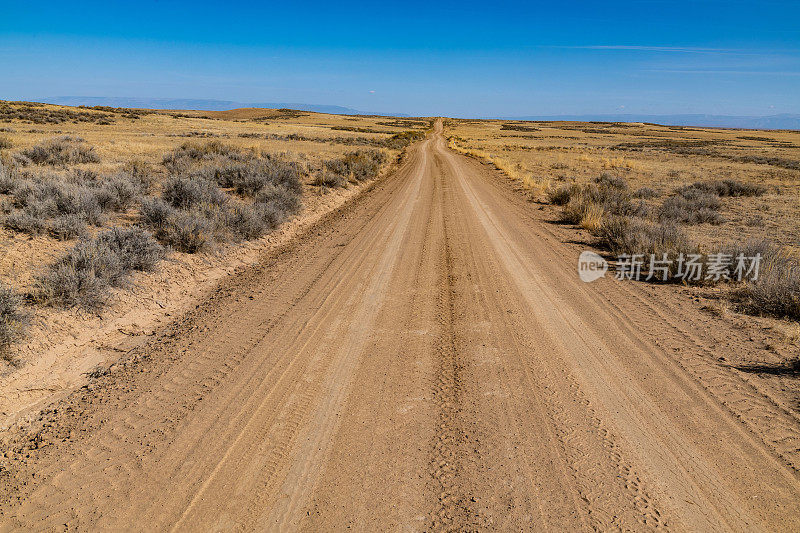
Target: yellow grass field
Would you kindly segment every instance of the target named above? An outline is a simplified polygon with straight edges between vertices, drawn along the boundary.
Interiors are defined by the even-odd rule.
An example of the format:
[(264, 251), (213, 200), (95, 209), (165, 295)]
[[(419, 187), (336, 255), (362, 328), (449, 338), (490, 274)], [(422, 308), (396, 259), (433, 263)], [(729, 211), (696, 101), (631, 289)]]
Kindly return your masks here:
[[(32, 165), (24, 169), (32, 174), (85, 170), (107, 175), (119, 171), (132, 161), (143, 162), (152, 172), (156, 185), (170, 174), (161, 163), (165, 155), (187, 141), (219, 141), (236, 148), (270, 154), (285, 154), (289, 159), (300, 162), (306, 171), (304, 197), (313, 196), (325, 192), (309, 184), (322, 162), (362, 148), (370, 148), (397, 133), (412, 130), (424, 130), (429, 124), (427, 120), (378, 117), (349, 117), (287, 110), (243, 109), (228, 111), (168, 111), (80, 108), (28, 103), (0, 102), (0, 157), (10, 164), (13, 155), (48, 139), (66, 135), (78, 136), (94, 147), (100, 162), (71, 164), (66, 167), (42, 165)], [(31, 280), (37, 269), (69, 247), (72, 243), (53, 239), (45, 235), (31, 236), (0, 228), (0, 281), (23, 291), (29, 289)], [(111, 217), (108, 226), (134, 223), (136, 218), (135, 210)], [(379, 147), (392, 161), (400, 150)]]
[(767, 238), (796, 252), (800, 250), (800, 131), (760, 131), (710, 128), (675, 127), (637, 123), (521, 122), (509, 121), (475, 121), (450, 119), (447, 124), (450, 147), (489, 160), (529, 190), (533, 199), (544, 200), (548, 189), (571, 183), (587, 183), (604, 173), (625, 178), (633, 191), (643, 187), (652, 188), (655, 194), (644, 201), (653, 206), (673, 194), (676, 188), (696, 182), (731, 179), (766, 187), (766, 193), (757, 197), (735, 197), (723, 199), (720, 212), (723, 222), (718, 225), (705, 224), (693, 225), (686, 228), (693, 239), (708, 249), (731, 242), (757, 238)]

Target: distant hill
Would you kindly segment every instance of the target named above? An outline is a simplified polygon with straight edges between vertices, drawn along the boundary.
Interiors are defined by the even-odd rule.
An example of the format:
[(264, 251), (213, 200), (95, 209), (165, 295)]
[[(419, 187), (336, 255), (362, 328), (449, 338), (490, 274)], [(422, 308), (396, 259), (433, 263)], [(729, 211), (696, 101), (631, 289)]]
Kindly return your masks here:
[[(330, 114), (347, 115), (373, 115), (403, 117), (408, 117), (408, 114), (392, 112), (368, 112), (342, 106), (283, 102), (241, 102), (211, 99), (182, 99), (84, 96), (58, 96), (38, 99), (45, 103), (74, 106), (105, 106), (131, 108), (215, 111), (227, 111), (244, 108), (289, 109)], [(765, 116), (736, 116), (701, 114), (647, 115), (631, 114), (585, 114), (583, 115), (541, 115), (494, 117), (480, 117), (490, 119), (538, 121), (536, 120), (560, 121), (642, 122), (674, 126), (712, 127), (754, 129), (800, 130), (800, 114), (780, 114)]]
[(792, 114), (781, 114), (766, 116), (737, 116), (693, 114), (658, 115), (615, 114), (607, 114), (603, 115), (543, 115), (516, 117), (503, 117), (504, 120), (528, 120), (532, 121), (541, 120), (569, 121), (636, 122), (642, 122), (676, 126), (715, 127), (751, 129), (777, 129), (800, 130), (800, 115)]
[(149, 109), (170, 109), (193, 110), (222, 111), (243, 108), (261, 108), (278, 109), (282, 108), (321, 113), (347, 115), (375, 115), (404, 117), (409, 115), (398, 113), (365, 112), (342, 106), (276, 102), (240, 102), (210, 99), (175, 99), (153, 98), (119, 97), (67, 96), (58, 96), (40, 99), (44, 103), (73, 106), (85, 105), (90, 106), (102, 106)]

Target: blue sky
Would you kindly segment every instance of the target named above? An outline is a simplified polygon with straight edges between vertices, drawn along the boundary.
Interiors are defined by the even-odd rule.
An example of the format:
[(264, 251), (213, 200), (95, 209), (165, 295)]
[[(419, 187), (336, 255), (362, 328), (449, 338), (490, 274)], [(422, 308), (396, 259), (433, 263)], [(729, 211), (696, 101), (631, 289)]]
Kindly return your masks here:
[(275, 101), (341, 105), (368, 111), (401, 112), (418, 115), (491, 116), (604, 113), (696, 113), (748, 115), (800, 112), (800, 2), (781, 1), (491, 2), (224, 2), (144, 0), (136, 2), (0, 2), (0, 99), (29, 99), (66, 95), (171, 98), (209, 98), (249, 102)]

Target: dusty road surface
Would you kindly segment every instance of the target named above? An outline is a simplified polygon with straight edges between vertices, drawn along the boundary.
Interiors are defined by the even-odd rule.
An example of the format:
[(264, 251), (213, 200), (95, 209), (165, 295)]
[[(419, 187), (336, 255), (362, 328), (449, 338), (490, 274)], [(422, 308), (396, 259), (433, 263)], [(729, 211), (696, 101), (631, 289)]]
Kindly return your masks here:
[[(259, 530), (554, 530), (665, 529), (707, 531), (800, 530), (800, 480), (797, 475), (799, 442), (797, 413), (718, 361), (719, 347), (709, 339), (725, 327), (669, 298), (655, 298), (645, 285), (606, 279), (587, 285), (576, 274), (577, 248), (535, 217), (536, 208), (480, 163), (448, 151), (439, 125), (427, 140), (414, 147), (402, 167), (313, 231), (222, 286), (208, 301), (141, 349), (129, 363), (115, 367), (44, 414), (39, 431), (27, 447), (7, 455), (0, 480), (0, 529)], [(722, 333), (733, 351), (747, 339), (733, 329)]]

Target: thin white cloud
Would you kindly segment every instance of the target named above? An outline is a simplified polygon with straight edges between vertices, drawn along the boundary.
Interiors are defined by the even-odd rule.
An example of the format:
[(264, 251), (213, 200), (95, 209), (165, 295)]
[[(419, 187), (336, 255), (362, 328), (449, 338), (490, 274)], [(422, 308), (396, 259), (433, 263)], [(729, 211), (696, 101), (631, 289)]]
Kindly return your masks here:
[(787, 76), (800, 76), (800, 71), (769, 71), (747, 70), (726, 70), (720, 69), (716, 70), (712, 69), (645, 69), (645, 71), (650, 72), (675, 73), (684, 74), (715, 74), (748, 75), (764, 75)]
[(719, 48), (693, 47), (678, 47), (658, 46), (636, 45), (588, 45), (584, 46), (565, 46), (562, 48), (617, 51), (645, 51), (675, 53), (734, 53), (744, 51), (739, 49)]

